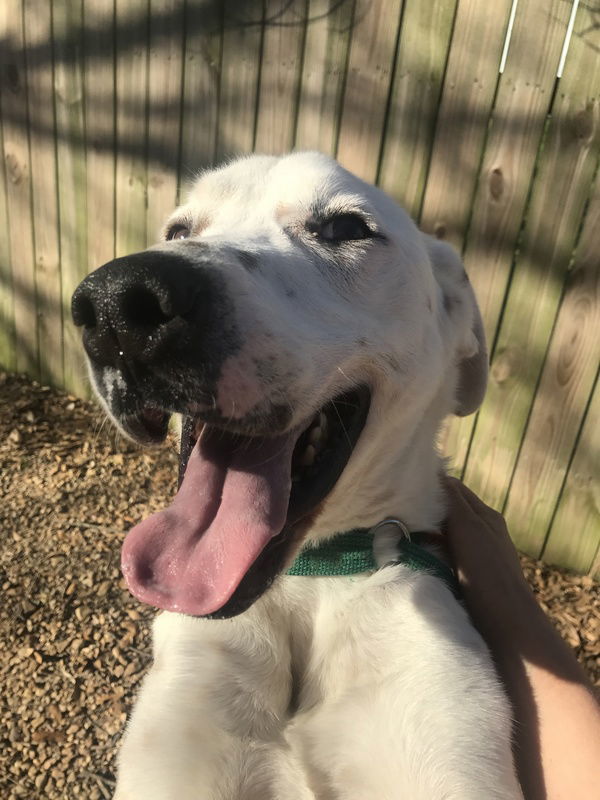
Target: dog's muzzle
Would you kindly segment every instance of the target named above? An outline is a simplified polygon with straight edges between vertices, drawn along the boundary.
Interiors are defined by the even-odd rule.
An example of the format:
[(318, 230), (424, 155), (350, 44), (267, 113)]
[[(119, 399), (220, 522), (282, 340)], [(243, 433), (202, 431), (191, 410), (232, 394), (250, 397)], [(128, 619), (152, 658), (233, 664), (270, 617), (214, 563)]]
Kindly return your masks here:
[[(307, 412), (302, 420), (292, 425), (292, 404), (274, 405), (269, 396), (252, 405), (241, 418), (230, 418), (218, 404), (228, 360), (241, 349), (235, 314), (224, 277), (226, 271), (208, 248), (190, 251), (152, 250), (112, 261), (88, 276), (76, 290), (72, 305), (74, 322), (83, 329), (83, 341), (97, 389), (124, 431), (140, 442), (157, 443), (165, 438), (170, 415), (175, 411), (184, 414), (180, 488), (170, 507), (141, 522), (130, 531), (123, 546), (122, 567), (128, 585), (138, 599), (161, 608), (197, 616), (231, 617), (247, 609), (271, 584), (286, 565), (313, 518), (343, 472), (364, 427), (370, 407), (370, 391), (366, 385), (355, 386)], [(226, 388), (231, 407), (241, 390), (233, 379)]]

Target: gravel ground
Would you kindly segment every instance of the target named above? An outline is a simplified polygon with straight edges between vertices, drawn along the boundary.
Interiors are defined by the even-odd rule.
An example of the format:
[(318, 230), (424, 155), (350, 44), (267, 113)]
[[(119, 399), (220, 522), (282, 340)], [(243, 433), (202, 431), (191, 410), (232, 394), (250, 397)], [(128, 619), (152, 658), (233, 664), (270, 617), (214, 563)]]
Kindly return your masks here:
[[(2, 798), (103, 800), (112, 796), (115, 749), (137, 687), (149, 663), (149, 624), (154, 612), (138, 604), (126, 591), (119, 570), (119, 551), (124, 532), (138, 519), (161, 507), (174, 490), (177, 470), (175, 441), (156, 451), (139, 451), (117, 435), (94, 405), (31, 382), (26, 378), (0, 373), (0, 585), (3, 593), (0, 609), (0, 794)], [(590, 578), (573, 576), (523, 557), (523, 567), (539, 600), (596, 684), (600, 684), (600, 603), (598, 587)]]

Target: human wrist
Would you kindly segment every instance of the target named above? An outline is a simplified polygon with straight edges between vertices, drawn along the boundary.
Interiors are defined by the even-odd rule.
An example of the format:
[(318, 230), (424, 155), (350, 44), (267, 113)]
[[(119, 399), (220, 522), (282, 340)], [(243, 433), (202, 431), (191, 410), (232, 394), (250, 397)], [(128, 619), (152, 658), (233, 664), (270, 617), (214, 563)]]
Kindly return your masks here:
[(540, 607), (526, 582), (515, 575), (514, 579), (504, 579), (501, 587), (480, 588), (476, 591), (470, 586), (463, 586), (466, 604), (474, 623), (486, 640), (491, 649), (495, 647), (501, 648), (506, 652), (520, 649), (537, 636), (552, 636), (555, 632), (551, 623)]
[(486, 630), (480, 630), (501, 672), (507, 674), (513, 671), (522, 671), (531, 676), (535, 673), (551, 673), (571, 683), (581, 683), (587, 685), (585, 675), (569, 645), (564, 641), (550, 620), (532, 597), (532, 605), (524, 604), (512, 622), (505, 619), (496, 622)]

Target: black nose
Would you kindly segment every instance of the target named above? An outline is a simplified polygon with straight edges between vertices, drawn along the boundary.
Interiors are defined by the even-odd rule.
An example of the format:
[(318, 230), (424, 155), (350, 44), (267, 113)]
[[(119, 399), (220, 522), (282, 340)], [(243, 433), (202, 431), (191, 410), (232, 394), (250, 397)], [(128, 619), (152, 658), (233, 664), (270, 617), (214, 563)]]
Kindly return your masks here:
[(200, 334), (199, 328), (209, 328), (220, 303), (215, 279), (203, 267), (195, 265), (179, 254), (156, 251), (148, 251), (117, 259), (106, 264), (87, 276), (75, 291), (72, 300), (72, 315), (75, 325), (83, 328), (83, 343), (89, 357), (99, 366), (115, 366), (124, 361), (149, 364), (161, 358), (184, 354), (189, 345), (193, 333)]

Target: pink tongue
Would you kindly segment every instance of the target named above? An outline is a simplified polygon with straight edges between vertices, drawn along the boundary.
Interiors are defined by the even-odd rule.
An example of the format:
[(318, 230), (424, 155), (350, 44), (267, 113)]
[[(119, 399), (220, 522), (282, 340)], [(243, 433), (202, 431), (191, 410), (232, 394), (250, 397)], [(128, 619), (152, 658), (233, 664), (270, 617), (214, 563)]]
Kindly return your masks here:
[(285, 523), (291, 487), (291, 458), (297, 436), (292, 434), (275, 438), (234, 440), (218, 431), (205, 429), (190, 456), (182, 485), (170, 506), (138, 524), (127, 535), (122, 550), (122, 570), (130, 590), (139, 600), (164, 609), (200, 616), (216, 612), (227, 602), (252, 564), (270, 540), (281, 531)]

